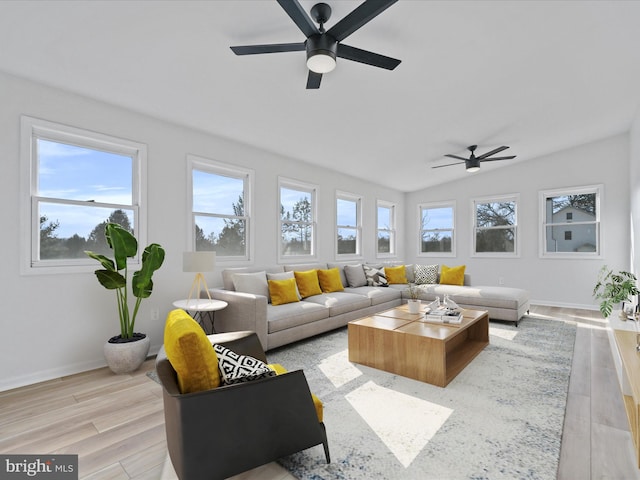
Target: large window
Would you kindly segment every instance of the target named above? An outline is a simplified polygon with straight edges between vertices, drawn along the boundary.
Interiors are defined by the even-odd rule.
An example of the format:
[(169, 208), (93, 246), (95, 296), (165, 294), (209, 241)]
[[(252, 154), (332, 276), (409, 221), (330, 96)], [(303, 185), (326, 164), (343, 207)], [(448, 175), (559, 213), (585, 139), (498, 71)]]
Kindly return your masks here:
[(215, 251), (217, 259), (233, 261), (250, 259), (250, 214), (251, 198), (250, 194), (253, 176), (251, 171), (228, 166), (190, 155), (189, 162), (191, 173), (192, 206), (191, 245), (195, 251)]
[(517, 195), (503, 196), (473, 200), (474, 222), (473, 253), (477, 256), (518, 256), (517, 208), (518, 200)]
[(452, 202), (443, 203), (425, 204), (419, 205), (419, 218), (420, 230), (419, 235), (420, 243), (418, 255), (423, 256), (455, 256), (455, 204)]
[(299, 182), (280, 178), (279, 183), (280, 234), (279, 260), (292, 260), (297, 258), (309, 258), (315, 256), (315, 223), (316, 195), (317, 187)]
[(540, 256), (557, 257), (572, 258), (577, 257), (596, 258), (600, 257), (600, 201), (602, 185), (543, 191), (539, 193), (540, 204), (541, 231), (540, 236)]
[(336, 250), (338, 256), (356, 256), (361, 254), (361, 197), (346, 193), (338, 192), (336, 198)]
[(106, 222), (118, 223), (135, 235), (140, 243), (145, 243), (144, 217), (141, 202), (141, 183), (146, 160), (146, 149), (145, 145), (57, 124), (29, 117), (22, 117), (22, 176), (24, 197), (23, 226), (24, 248), (22, 273), (74, 271), (84, 271), (96, 266), (94, 261), (86, 256), (85, 249), (105, 254), (111, 253), (104, 236)]
[(395, 220), (395, 204), (379, 200), (377, 203), (377, 238), (376, 242), (377, 254), (378, 257), (395, 256), (396, 252), (396, 248), (395, 243), (396, 239)]

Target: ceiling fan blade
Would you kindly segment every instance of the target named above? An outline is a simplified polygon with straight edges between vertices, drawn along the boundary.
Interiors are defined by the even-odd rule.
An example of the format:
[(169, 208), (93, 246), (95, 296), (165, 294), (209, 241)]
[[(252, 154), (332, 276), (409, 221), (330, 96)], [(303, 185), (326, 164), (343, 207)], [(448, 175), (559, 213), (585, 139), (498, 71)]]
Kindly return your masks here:
[(480, 161), (484, 162), (493, 161), (506, 160), (516, 158), (516, 156), (507, 156), (505, 157), (499, 157), (483, 159)]
[(342, 44), (338, 44), (337, 51), (337, 56), (341, 58), (390, 70), (392, 70), (402, 62), (396, 59), (357, 48)]
[(307, 38), (315, 34), (320, 34), (319, 30), (307, 13), (304, 10), (297, 0), (276, 0)]
[(476, 157), (477, 159), (482, 160), (486, 158), (502, 151), (510, 147), (506, 146), (501, 146), (491, 151)]
[(314, 72), (310, 70), (309, 69), (309, 73), (307, 82), (306, 89), (318, 89), (320, 86), (321, 81), (322, 77), (322, 74)]
[(433, 166), (432, 168), (439, 168), (446, 167), (450, 166), (457, 165), (465, 163), (466, 162), (455, 162), (457, 163), (453, 163), (444, 165)]
[(233, 46), (229, 48), (237, 55), (249, 55), (256, 54), (277, 53), (281, 52), (304, 51), (306, 47), (304, 42), (300, 42), (296, 43), (274, 44), (241, 46)]
[[(367, 23), (392, 5), (398, 0), (367, 0), (329, 29), (327, 32), (329, 34), (339, 42)], [(278, 0), (282, 5), (283, 0)]]
[(449, 154), (445, 154), (444, 156), (460, 160), (467, 161), (468, 159), (455, 155)]

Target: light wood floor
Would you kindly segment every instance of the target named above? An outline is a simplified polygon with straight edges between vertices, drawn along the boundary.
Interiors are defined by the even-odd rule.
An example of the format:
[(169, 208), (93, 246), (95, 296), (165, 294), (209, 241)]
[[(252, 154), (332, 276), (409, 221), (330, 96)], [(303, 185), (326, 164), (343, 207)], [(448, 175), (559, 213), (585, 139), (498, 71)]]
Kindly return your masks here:
[[(176, 478), (167, 459), (163, 417), (161, 387), (147, 377), (145, 373), (153, 368), (154, 360), (150, 359), (133, 375), (113, 375), (106, 368), (0, 393), (0, 453), (39, 454), (62, 453), (79, 454), (79, 476), (83, 479), (132, 479), (167, 480)], [(598, 312), (548, 307), (534, 306), (531, 313), (578, 322), (578, 326), (562, 443), (558, 478), (563, 480), (586, 479), (640, 479), (640, 471), (635, 464), (629, 430), (603, 321)], [(281, 480), (294, 478), (276, 464), (270, 464), (235, 477), (238, 480)]]

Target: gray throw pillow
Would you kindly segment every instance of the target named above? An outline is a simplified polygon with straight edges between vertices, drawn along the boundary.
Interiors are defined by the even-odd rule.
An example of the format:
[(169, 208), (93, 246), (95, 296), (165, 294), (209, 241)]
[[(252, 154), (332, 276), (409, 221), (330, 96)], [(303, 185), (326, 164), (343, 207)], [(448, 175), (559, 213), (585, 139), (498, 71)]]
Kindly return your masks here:
[(355, 265), (344, 265), (344, 271), (349, 288), (350, 287), (359, 287), (367, 285), (367, 279), (364, 270), (363, 265), (359, 264)]
[(235, 273), (232, 278), (235, 290), (234, 291), (264, 296), (268, 297), (269, 295), (266, 271), (259, 271), (261, 272), (247, 273)]

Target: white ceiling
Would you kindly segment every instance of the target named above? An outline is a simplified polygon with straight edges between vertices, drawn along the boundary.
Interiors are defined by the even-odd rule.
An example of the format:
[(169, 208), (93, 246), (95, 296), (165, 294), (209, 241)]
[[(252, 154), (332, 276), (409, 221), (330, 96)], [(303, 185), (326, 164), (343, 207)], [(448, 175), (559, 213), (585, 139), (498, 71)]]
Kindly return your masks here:
[[(444, 153), (464, 154), (466, 145), (479, 144), (478, 154), (503, 144), (512, 147), (502, 154), (517, 154), (515, 161), (531, 161), (541, 155), (628, 131), (640, 101), (640, 1), (400, 1), (342, 42), (403, 60), (393, 72), (339, 59), (336, 70), (324, 76), (320, 90), (306, 90), (305, 52), (237, 57), (230, 51), (230, 45), (299, 42), (305, 38), (275, 0), (243, 1), (0, 1), (0, 70), (109, 102), (123, 107), (250, 144), (303, 161), (321, 165), (404, 191), (412, 191), (467, 175), (462, 165), (434, 170), (431, 166), (450, 162)], [(361, 3), (349, 0), (327, 0), (334, 10), (327, 29)], [(484, 163), (479, 176), (511, 162)], [(307, 13), (316, 1), (300, 0)]]

